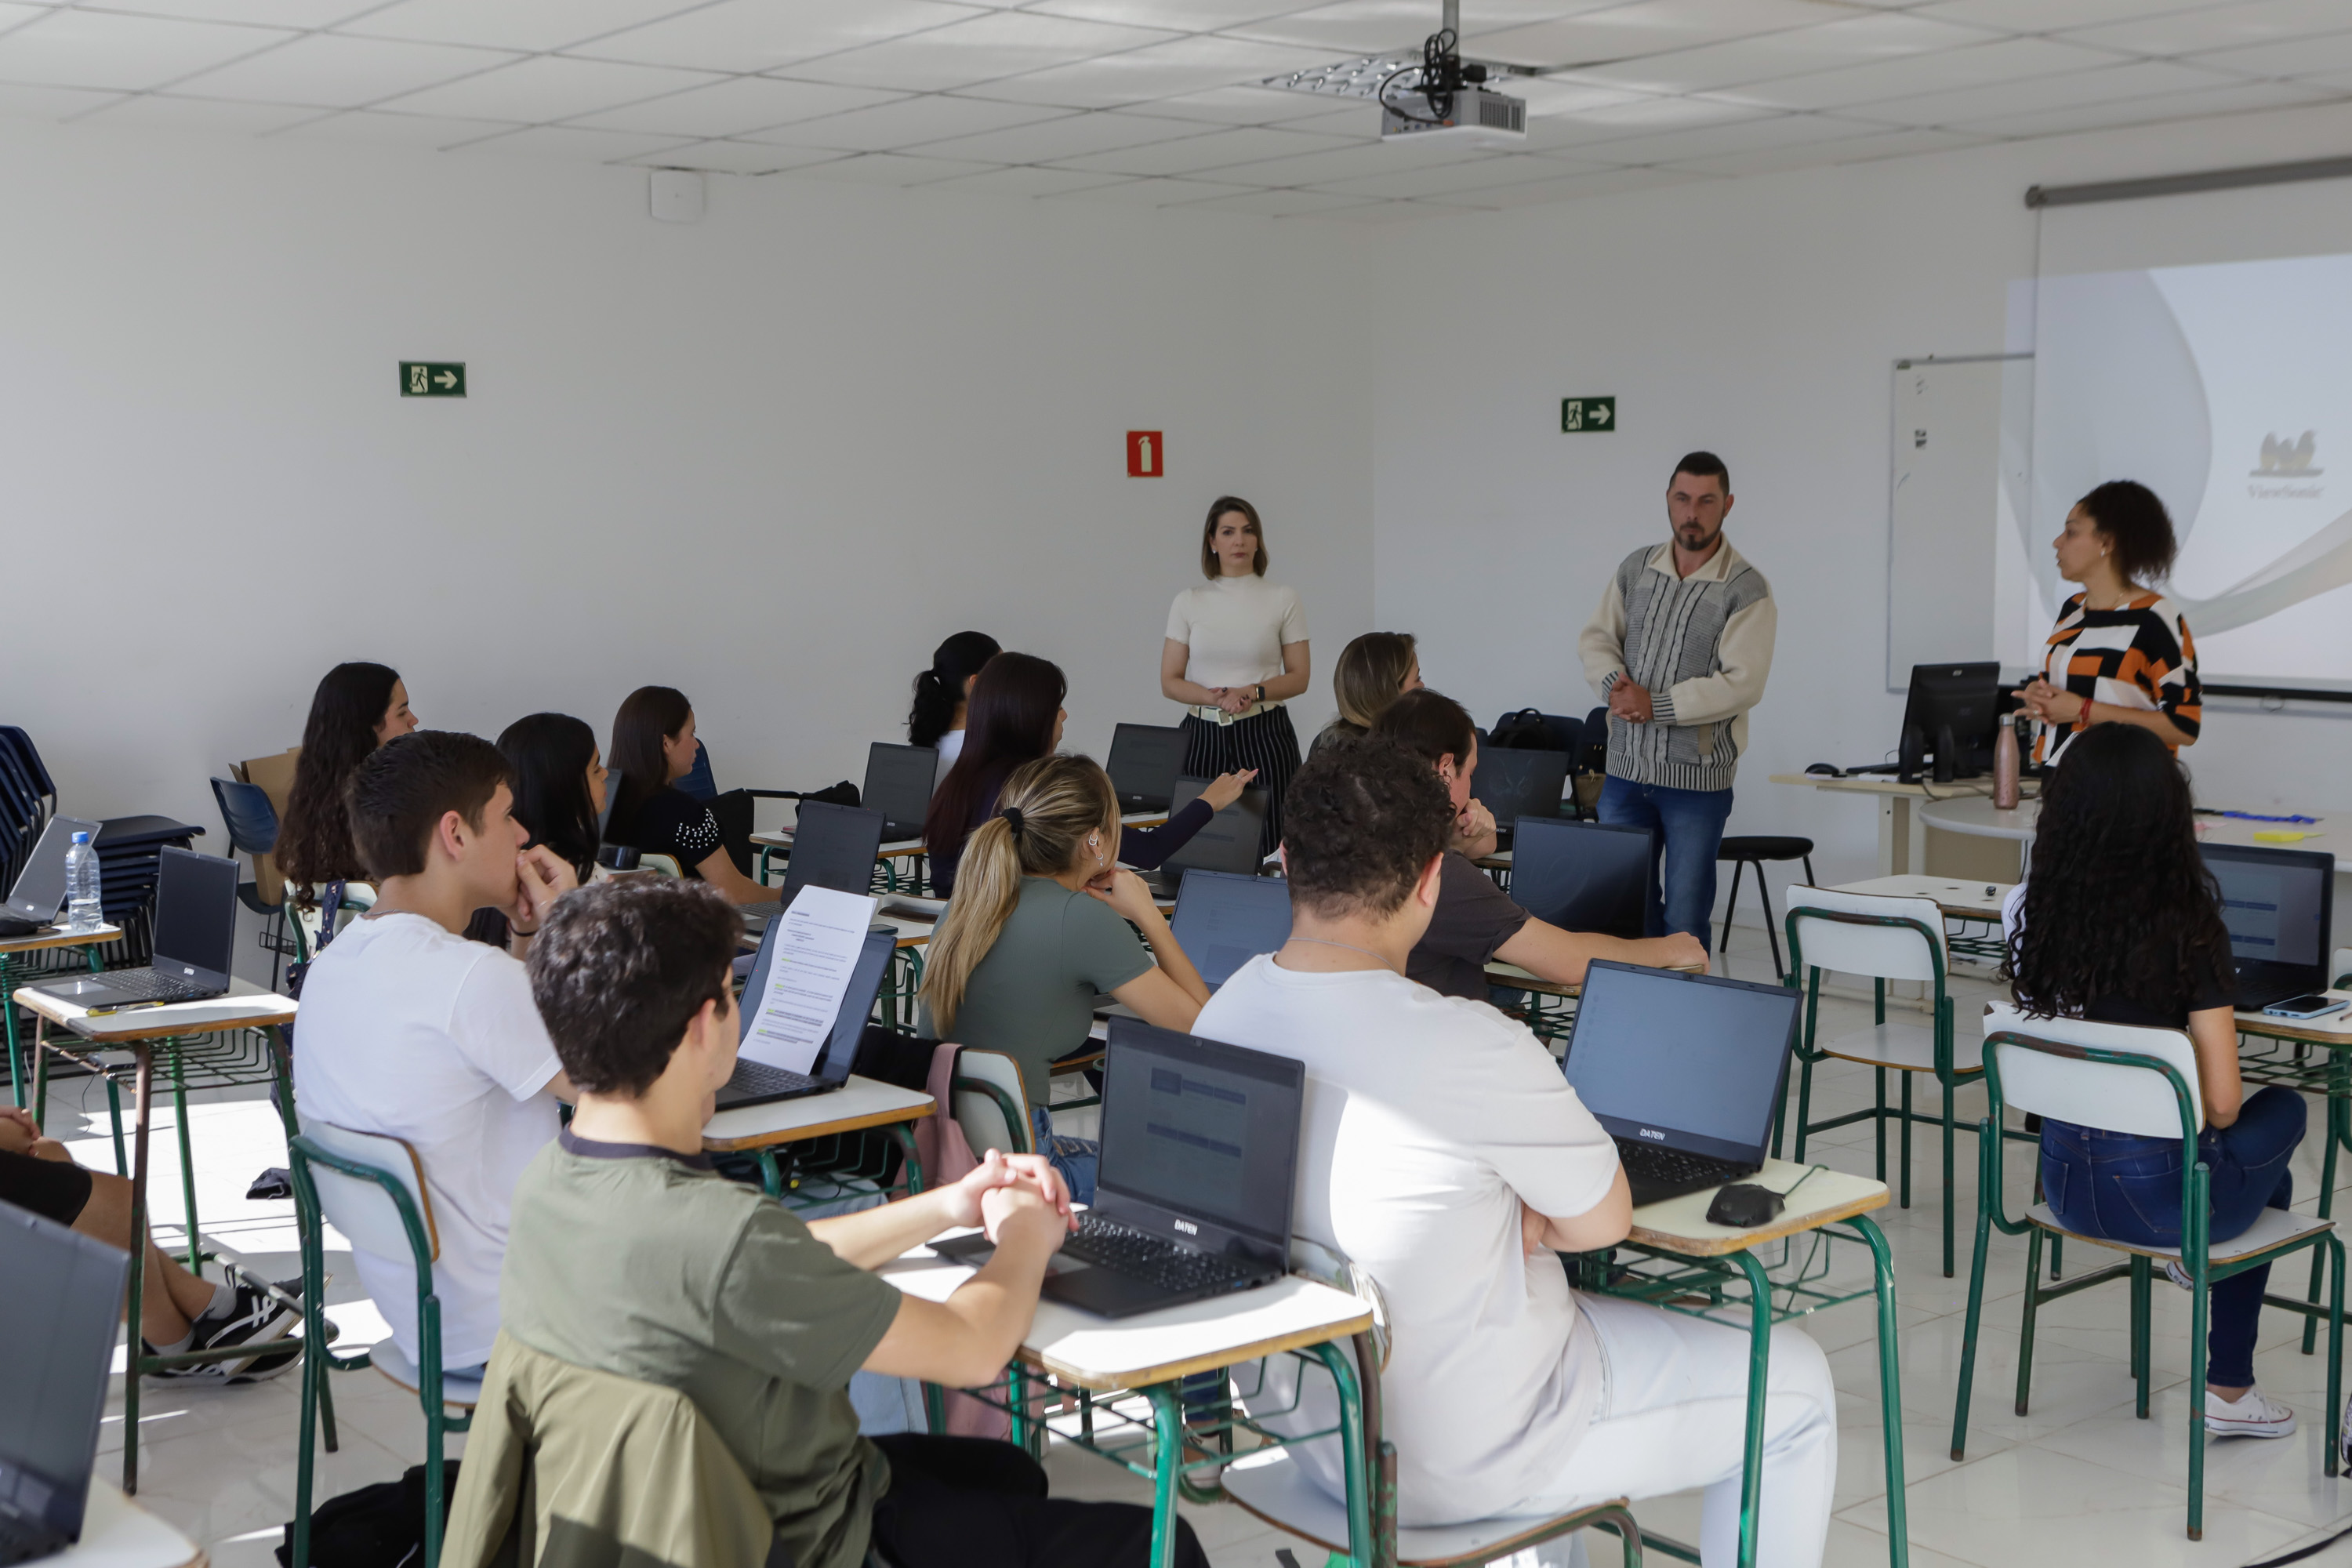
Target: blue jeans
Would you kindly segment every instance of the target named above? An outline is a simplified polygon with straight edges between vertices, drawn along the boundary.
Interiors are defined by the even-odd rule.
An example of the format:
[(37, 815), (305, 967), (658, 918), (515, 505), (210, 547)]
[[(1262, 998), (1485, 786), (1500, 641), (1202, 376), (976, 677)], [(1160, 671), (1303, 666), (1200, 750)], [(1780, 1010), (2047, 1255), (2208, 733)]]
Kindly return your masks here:
[[(2181, 1239), (2182, 1141), (2112, 1132), (2052, 1121), (2042, 1126), (2041, 1173), (2045, 1199), (2062, 1225), (2072, 1230), (2133, 1245), (2177, 1247)], [(2200, 1135), (2198, 1155), (2210, 1170), (2210, 1242), (2224, 1241), (2246, 1232), (2265, 1207), (2286, 1209), (2292, 1202), (2291, 1158), (2305, 1134), (2307, 1111), (2301, 1093), (2283, 1086), (2270, 1086), (2246, 1099), (2237, 1121), (2226, 1128), (2208, 1128)], [(2269, 1268), (2253, 1268), (2210, 1286), (2207, 1382), (2231, 1388), (2254, 1383), (2252, 1362)]]
[[(1733, 790), (1696, 791), (1633, 783), (1612, 774), (1606, 779), (1597, 809), (1601, 823), (1645, 828), (1653, 834), (1653, 857), (1646, 930), (1652, 937), (1678, 931), (1692, 934), (1711, 952), (1711, 917), (1717, 885), (1717, 856), (1732, 805)], [(1662, 894), (1660, 861), (1664, 863)]]
[(1031, 1108), (1036, 1149), (1063, 1177), (1074, 1203), (1091, 1205), (1095, 1199), (1100, 1145), (1093, 1141), (1054, 1134), (1047, 1109), (1034, 1104)]

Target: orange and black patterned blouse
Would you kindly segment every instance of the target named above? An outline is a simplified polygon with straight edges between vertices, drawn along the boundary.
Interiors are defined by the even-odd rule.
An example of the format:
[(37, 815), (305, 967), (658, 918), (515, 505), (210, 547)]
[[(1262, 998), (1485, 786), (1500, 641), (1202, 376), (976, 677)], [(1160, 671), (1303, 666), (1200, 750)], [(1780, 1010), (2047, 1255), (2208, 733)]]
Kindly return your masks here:
[[(2048, 638), (2043, 676), (2049, 682), (2089, 701), (2162, 713), (2192, 742), (2200, 734), (2201, 698), (2193, 639), (2178, 606), (2157, 593), (2140, 590), (2121, 608), (2088, 610), (2084, 594), (2069, 598)], [(2045, 725), (2034, 746), (2035, 762), (2056, 762), (2073, 738), (2089, 726), (2080, 719), (2069, 725)]]

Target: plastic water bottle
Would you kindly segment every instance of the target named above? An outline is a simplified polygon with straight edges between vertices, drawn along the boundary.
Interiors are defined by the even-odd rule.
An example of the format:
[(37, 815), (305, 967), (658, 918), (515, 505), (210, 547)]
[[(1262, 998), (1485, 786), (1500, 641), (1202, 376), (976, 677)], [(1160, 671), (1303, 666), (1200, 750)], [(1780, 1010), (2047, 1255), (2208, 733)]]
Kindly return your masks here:
[(67, 855), (68, 931), (80, 932), (97, 930), (104, 923), (101, 906), (101, 875), (99, 857), (91, 845), (89, 833), (76, 831)]

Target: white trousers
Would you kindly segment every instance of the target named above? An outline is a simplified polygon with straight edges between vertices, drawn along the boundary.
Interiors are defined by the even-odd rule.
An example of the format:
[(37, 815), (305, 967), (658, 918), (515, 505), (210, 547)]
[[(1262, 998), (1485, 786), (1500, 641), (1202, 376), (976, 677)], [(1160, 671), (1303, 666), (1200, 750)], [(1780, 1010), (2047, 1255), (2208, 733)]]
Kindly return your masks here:
[[(1527, 1502), (1527, 1512), (1559, 1513), (1616, 1497), (1640, 1500), (1705, 1488), (1700, 1551), (1706, 1568), (1733, 1568), (1737, 1562), (1750, 1336), (1746, 1330), (1609, 1297), (1579, 1296), (1579, 1304), (1601, 1352), (1606, 1381), (1591, 1426), (1560, 1464), (1559, 1489)], [(1825, 1357), (1814, 1341), (1790, 1324), (1772, 1330), (1763, 1441), (1757, 1568), (1818, 1568), (1824, 1552), (1837, 1468), (1836, 1395)], [(1613, 1537), (1590, 1545), (1597, 1560), (1614, 1561)]]

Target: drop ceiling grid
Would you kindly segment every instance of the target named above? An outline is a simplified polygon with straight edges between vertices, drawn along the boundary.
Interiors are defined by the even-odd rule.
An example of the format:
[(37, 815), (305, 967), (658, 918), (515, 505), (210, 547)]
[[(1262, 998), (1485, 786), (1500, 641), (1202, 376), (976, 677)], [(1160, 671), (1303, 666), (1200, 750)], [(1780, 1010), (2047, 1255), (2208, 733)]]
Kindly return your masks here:
[(1374, 106), (1264, 89), (1259, 79), (1352, 54), (1412, 50), (1436, 22), (1435, 0), (0, 0), (0, 113), (254, 135), (386, 140), (437, 148), (955, 188), (1045, 199), (1096, 199), (1360, 219), (1569, 199), (1641, 179), (1717, 178), (2097, 128), (2352, 99), (2352, 4), (2334, 0), (1462, 0), (1465, 54), (1551, 72), (1526, 84), (1531, 134), (1519, 149), (1381, 145)]

